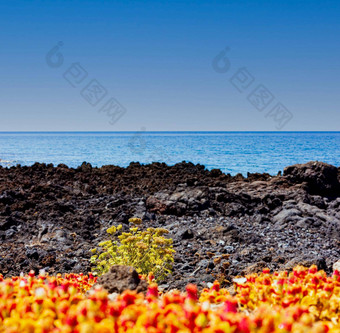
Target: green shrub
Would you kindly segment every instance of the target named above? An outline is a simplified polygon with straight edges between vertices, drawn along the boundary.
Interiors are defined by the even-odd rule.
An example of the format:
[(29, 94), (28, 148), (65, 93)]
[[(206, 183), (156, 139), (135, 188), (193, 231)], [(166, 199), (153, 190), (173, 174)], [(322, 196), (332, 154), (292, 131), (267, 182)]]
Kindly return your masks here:
[(90, 251), (94, 254), (91, 258), (91, 263), (96, 264), (95, 272), (99, 275), (106, 273), (112, 265), (124, 265), (133, 266), (139, 274), (146, 276), (151, 273), (154, 275), (156, 282), (163, 280), (167, 275), (171, 273), (174, 251), (172, 245), (173, 241), (163, 236), (170, 231), (162, 228), (148, 228), (145, 230), (140, 230), (138, 226), (143, 221), (138, 218), (132, 218), (128, 221), (135, 225), (130, 228), (130, 232), (121, 232), (122, 224), (117, 227), (113, 226), (107, 229), (107, 233), (110, 235), (110, 239), (99, 243), (99, 249), (95, 248)]

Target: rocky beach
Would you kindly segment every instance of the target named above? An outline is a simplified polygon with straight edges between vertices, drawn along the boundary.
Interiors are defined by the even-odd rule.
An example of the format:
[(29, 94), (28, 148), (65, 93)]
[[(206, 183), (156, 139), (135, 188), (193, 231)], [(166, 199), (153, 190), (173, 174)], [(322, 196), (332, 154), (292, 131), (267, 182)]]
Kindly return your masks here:
[(139, 217), (143, 219), (143, 227), (162, 227), (168, 229), (176, 251), (173, 272), (160, 286), (165, 289), (176, 288), (182, 289), (189, 283), (194, 283), (201, 287), (217, 279), (227, 286), (235, 276), (261, 271), (264, 267), (289, 270), (298, 264), (311, 265), (316, 264), (330, 274), (334, 262), (340, 259), (340, 168), (320, 162), (313, 162), (285, 167), (283, 174), (272, 176), (268, 174), (227, 175), (216, 169), (209, 171), (203, 166), (184, 162), (171, 166), (161, 163), (146, 164), (132, 163), (126, 168), (115, 166), (104, 166), (97, 169), (86, 163), (75, 169), (62, 165), (56, 166), (36, 163), (32, 166), (0, 167), (0, 271), (6, 276), (18, 275), (22, 272), (44, 269), (51, 274), (67, 272), (89, 272), (91, 268), (89, 261), (91, 254), (89, 250), (107, 237), (106, 230), (109, 226), (121, 224), (126, 231), (129, 227), (128, 218)]

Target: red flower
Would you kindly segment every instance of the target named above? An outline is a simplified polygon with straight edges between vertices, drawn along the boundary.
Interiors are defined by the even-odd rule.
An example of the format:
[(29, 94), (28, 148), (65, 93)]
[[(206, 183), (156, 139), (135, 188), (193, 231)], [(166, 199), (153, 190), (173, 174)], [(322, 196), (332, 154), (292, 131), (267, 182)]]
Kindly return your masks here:
[(67, 317), (65, 323), (69, 326), (73, 327), (77, 325), (78, 323), (77, 316), (75, 315), (71, 315)]
[(150, 302), (155, 299), (158, 298), (158, 285), (155, 283), (153, 283), (149, 285), (146, 297), (149, 302)]
[(187, 298), (191, 300), (197, 301), (198, 300), (197, 291), (197, 286), (193, 284), (189, 284), (186, 288), (187, 294)]
[(238, 323), (237, 328), (235, 332), (240, 333), (250, 333), (250, 329), (248, 319), (246, 318), (242, 318), (240, 322)]
[(218, 281), (214, 281), (212, 288), (212, 290), (216, 291), (217, 293), (220, 289), (220, 283)]
[(226, 300), (224, 304), (225, 304), (224, 309), (225, 312), (237, 313), (238, 305), (237, 300), (233, 299), (228, 299), (230, 300)]
[(316, 265), (313, 265), (309, 268), (308, 273), (313, 274), (317, 273), (318, 270)]
[(122, 295), (122, 300), (125, 304), (125, 306), (127, 306), (135, 303), (136, 297), (136, 293), (131, 291), (125, 291)]

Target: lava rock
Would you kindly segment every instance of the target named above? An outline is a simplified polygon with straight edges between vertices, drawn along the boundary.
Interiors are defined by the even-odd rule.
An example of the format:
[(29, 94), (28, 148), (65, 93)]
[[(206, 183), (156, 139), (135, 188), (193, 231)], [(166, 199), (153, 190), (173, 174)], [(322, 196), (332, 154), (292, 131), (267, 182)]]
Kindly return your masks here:
[(340, 186), (338, 178), (338, 169), (334, 166), (322, 162), (315, 161), (304, 164), (298, 164), (284, 168), (284, 176), (288, 178), (291, 182), (298, 183), (307, 183), (308, 189), (311, 194), (317, 194), (321, 195), (328, 196), (340, 195)]
[(194, 238), (194, 234), (192, 230), (190, 229), (188, 229), (184, 231), (181, 235), (181, 239), (185, 240)]
[(0, 168), (0, 270), (6, 277), (47, 267), (49, 274), (92, 271), (90, 250), (109, 237), (106, 231), (109, 226), (122, 224), (122, 231), (129, 232), (129, 217), (138, 216), (142, 218), (141, 231), (150, 228), (166, 228), (171, 232), (165, 236), (173, 239), (173, 247), (176, 252), (173, 273), (167, 276), (165, 283), (172, 289), (177, 288), (184, 290), (189, 281), (200, 284), (203, 280), (214, 279), (224, 273), (225, 280), (232, 281), (233, 277), (244, 272), (249, 266), (256, 270), (265, 265), (272, 270), (284, 270), (292, 265), (317, 263), (329, 273), (333, 264), (340, 258), (340, 197), (337, 185), (340, 178), (340, 169), (319, 162), (286, 168), (285, 176), (272, 176), (265, 174), (249, 174), (246, 179), (241, 175), (233, 177), (218, 171), (208, 171), (204, 166), (183, 162), (169, 167), (164, 163), (154, 163), (147, 165), (132, 163), (126, 168), (111, 165), (98, 168), (85, 164), (77, 169), (36, 163), (32, 166)]
[(97, 281), (97, 284), (101, 285), (108, 293), (121, 293), (126, 290), (135, 290), (138, 292), (147, 292), (148, 285), (146, 281), (140, 279), (138, 274), (134, 268), (130, 266), (115, 265), (110, 268), (109, 272), (106, 273), (100, 276)]

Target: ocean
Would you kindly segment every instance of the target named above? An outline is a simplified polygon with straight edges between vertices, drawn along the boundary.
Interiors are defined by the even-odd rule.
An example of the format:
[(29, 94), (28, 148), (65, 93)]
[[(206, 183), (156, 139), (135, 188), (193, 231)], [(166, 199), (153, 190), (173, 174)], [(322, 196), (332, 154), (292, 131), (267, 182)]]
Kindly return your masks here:
[(129, 165), (132, 161), (141, 163), (164, 162), (170, 165), (184, 161), (205, 165), (208, 170), (216, 168), (233, 175), (240, 173), (247, 176), (247, 172), (265, 172), (275, 175), (286, 166), (316, 160), (340, 166), (340, 132), (0, 132), (0, 166), (7, 167), (18, 165), (31, 165), (37, 162), (58, 164), (62, 163), (72, 167), (77, 167), (85, 161), (97, 166), (112, 164), (124, 167)]

